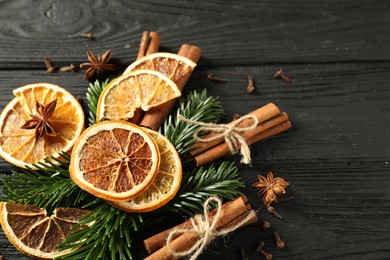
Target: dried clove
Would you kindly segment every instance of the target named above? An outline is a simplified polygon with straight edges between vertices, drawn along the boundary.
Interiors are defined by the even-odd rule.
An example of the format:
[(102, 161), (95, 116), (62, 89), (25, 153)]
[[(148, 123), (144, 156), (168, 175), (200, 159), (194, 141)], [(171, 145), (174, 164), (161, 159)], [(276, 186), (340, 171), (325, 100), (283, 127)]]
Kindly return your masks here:
[(73, 63), (68, 66), (61, 67), (59, 70), (61, 72), (66, 72), (70, 71), (74, 72), (78, 70), (78, 69)]
[(288, 83), (292, 82), (292, 81), (289, 77), (285, 75), (282, 69), (281, 69), (277, 71), (276, 71), (274, 75), (274, 78), (276, 78)]
[(256, 249), (256, 252), (260, 253), (265, 256), (265, 257), (267, 260), (271, 260), (272, 258), (272, 254), (269, 253), (264, 250), (263, 251), (264, 245), (265, 245), (263, 241), (261, 241)]
[(250, 94), (254, 92), (255, 90), (253, 76), (250, 74), (248, 74), (248, 81), (247, 92)]
[(265, 245), (266, 244), (262, 241), (260, 241), (260, 242), (256, 249), (256, 252), (260, 252), (260, 251)]
[(207, 76), (208, 79), (214, 81), (224, 83), (226, 82), (226, 80), (220, 77), (215, 76), (213, 73), (209, 73)]
[(45, 57), (44, 60), (45, 66), (46, 64), (47, 71), (48, 73), (52, 73), (55, 72), (55, 68), (53, 64), (49, 58)]
[(272, 254), (271, 254), (267, 252), (262, 249), (260, 249), (259, 252), (263, 255), (264, 255), (267, 260), (272, 260), (273, 257)]
[(283, 216), (275, 210), (275, 208), (271, 206), (270, 206), (267, 208), (268, 212), (269, 212), (279, 219), (283, 219)]
[(242, 260), (249, 260), (248, 256), (246, 254), (245, 248), (244, 247), (240, 247), (240, 252)]
[(95, 37), (93, 33), (89, 32), (87, 33), (81, 33), (80, 36), (84, 38), (93, 39), (91, 40), (95, 39)]
[(266, 221), (263, 221), (262, 224), (262, 228), (265, 229), (269, 229), (271, 226), (270, 222)]
[(282, 249), (284, 248), (285, 244), (285, 243), (280, 237), (279, 233), (275, 231), (274, 230), (275, 241), (276, 239), (276, 244), (277, 248)]

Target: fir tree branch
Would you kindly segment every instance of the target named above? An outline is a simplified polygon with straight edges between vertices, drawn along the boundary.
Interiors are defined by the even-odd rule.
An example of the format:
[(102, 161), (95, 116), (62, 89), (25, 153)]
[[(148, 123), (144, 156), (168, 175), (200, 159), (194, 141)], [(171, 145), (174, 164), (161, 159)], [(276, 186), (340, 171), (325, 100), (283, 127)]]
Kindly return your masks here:
[(59, 250), (73, 249), (73, 251), (59, 258), (60, 259), (70, 259), (74, 260), (81, 259), (106, 259), (109, 255), (109, 259), (132, 259), (132, 255), (130, 250), (132, 242), (132, 236), (139, 228), (143, 221), (142, 215), (129, 213), (120, 210), (106, 203), (100, 199), (96, 199), (86, 206), (95, 207), (92, 212), (85, 217), (78, 225), (83, 226), (88, 225), (88, 227), (76, 231), (68, 235), (65, 241), (58, 246)]
[(25, 204), (32, 204), (46, 209), (50, 211), (57, 207), (60, 203), (63, 206), (75, 206), (86, 200), (90, 196), (86, 192), (80, 189), (70, 178), (68, 169), (70, 161), (70, 157), (67, 153), (62, 153), (63, 161), (54, 158), (50, 158), (58, 163), (56, 164), (51, 160), (46, 160), (35, 165), (36, 169), (27, 168), (20, 172), (13, 171), (11, 175), (8, 175), (1, 179), (2, 184), (1, 191), (4, 196), (2, 199), (11, 202)]
[(237, 168), (234, 162), (223, 162), (217, 167), (211, 165), (194, 169), (192, 172), (185, 174), (181, 184), (181, 187), (174, 199), (169, 202), (165, 207), (165, 209), (190, 216), (203, 211), (203, 203), (211, 196), (215, 195), (228, 200), (232, 200), (240, 195), (239, 188), (244, 187), (244, 183), (240, 179), (237, 173)]
[(105, 79), (107, 80), (101, 83), (97, 79), (93, 84), (89, 82), (89, 87), (88, 87), (86, 95), (88, 102), (89, 113), (89, 117), (88, 119), (89, 125), (92, 125), (96, 123), (96, 111), (99, 98), (101, 93), (109, 81), (109, 79)]
[(196, 142), (193, 138), (193, 133), (200, 127), (177, 120), (177, 115), (179, 114), (189, 119), (199, 121), (201, 122), (214, 123), (222, 119), (225, 114), (222, 106), (218, 99), (207, 94), (207, 90), (205, 88), (202, 92), (192, 91), (184, 98), (180, 98), (179, 104), (177, 107), (165, 121), (163, 126), (161, 127), (160, 132), (168, 138), (175, 147), (178, 152), (184, 161), (184, 155), (190, 151), (192, 146)]

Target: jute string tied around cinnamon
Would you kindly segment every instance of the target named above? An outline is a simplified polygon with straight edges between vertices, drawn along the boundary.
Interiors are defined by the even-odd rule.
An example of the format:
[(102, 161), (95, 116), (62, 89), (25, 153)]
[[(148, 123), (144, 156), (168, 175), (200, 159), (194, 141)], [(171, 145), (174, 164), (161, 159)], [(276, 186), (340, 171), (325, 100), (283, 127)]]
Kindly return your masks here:
[[(222, 202), (218, 197), (212, 196), (206, 200), (203, 206), (204, 215), (199, 214), (194, 216), (191, 220), (192, 225), (193, 229), (177, 229), (170, 232), (167, 239), (167, 246), (168, 250), (173, 256), (180, 257), (187, 256), (191, 254), (190, 260), (196, 259), (203, 251), (208, 244), (216, 237), (225, 235), (233, 231), (247, 223), (256, 213), (252, 211), (244, 218), (239, 222), (231, 227), (227, 228), (222, 228), (219, 230), (217, 230), (217, 225), (221, 218)], [(173, 250), (170, 244), (176, 236), (177, 233), (182, 234), (187, 233), (196, 235), (198, 238), (197, 242), (190, 248), (188, 250), (179, 252)], [(209, 212), (209, 207), (211, 202), (217, 202), (217, 212), (214, 218), (211, 223), (208, 216)]]
[[(255, 129), (258, 124), (258, 120), (256, 116), (252, 115), (246, 115), (234, 121), (230, 124), (220, 124), (206, 123), (193, 120), (185, 118), (181, 115), (178, 115), (178, 119), (184, 122), (189, 123), (200, 126), (200, 128), (195, 131), (194, 136), (194, 140), (201, 142), (208, 142), (223, 138), (227, 144), (231, 153), (235, 155), (239, 150), (242, 156), (241, 162), (245, 164), (251, 164), (251, 156), (249, 147), (246, 141), (240, 134), (251, 130)], [(199, 135), (205, 131), (215, 132), (219, 134), (206, 138)], [(246, 120), (251, 120), (253, 123), (248, 126), (244, 127), (240, 127), (237, 125)]]

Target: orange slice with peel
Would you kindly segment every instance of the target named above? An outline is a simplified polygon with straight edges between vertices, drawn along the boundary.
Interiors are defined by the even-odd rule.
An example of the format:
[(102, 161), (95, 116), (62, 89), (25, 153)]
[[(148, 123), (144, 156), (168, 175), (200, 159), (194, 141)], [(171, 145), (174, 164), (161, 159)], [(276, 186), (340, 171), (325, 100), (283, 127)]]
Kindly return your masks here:
[[(68, 152), (84, 128), (84, 114), (82, 108), (79, 103), (73, 95), (64, 89), (56, 85), (47, 83), (37, 83), (28, 85), (15, 89), (13, 92), (16, 97), (7, 104), (0, 116), (0, 154), (4, 159), (13, 164), (20, 167), (24, 167), (29, 166), (35, 168), (31, 165), (40, 161), (51, 156), (58, 158), (61, 151)], [(52, 104), (50, 111), (46, 111), (46, 116), (45, 123), (41, 120), (44, 107), (50, 106)], [(36, 124), (41, 123), (41, 128), (36, 131)]]
[(132, 71), (143, 69), (154, 70), (159, 72), (165, 75), (170, 79), (176, 83), (185, 75), (190, 72), (196, 67), (196, 63), (189, 59), (185, 57), (176, 54), (164, 52), (158, 52), (146, 56), (142, 58), (137, 60), (128, 66), (124, 73), (124, 74), (128, 73)]
[(80, 219), (89, 213), (90, 211), (73, 208), (57, 208), (54, 212), (52, 216), (47, 216), (46, 210), (32, 205), (15, 204), (4, 202), (0, 202), (0, 223), (4, 232), (9, 240), (18, 250), (27, 255), (35, 258), (44, 259), (52, 259), (70, 252), (70, 250), (58, 251), (55, 247), (63, 241), (69, 233), (76, 231), (78, 229), (71, 227), (79, 222)]
[(153, 139), (141, 128), (133, 124), (123, 121), (116, 121), (103, 121), (91, 126), (84, 131), (75, 144), (72, 150), (71, 161), (69, 169), (71, 177), (75, 183), (88, 192), (103, 199), (115, 201), (126, 201), (135, 197), (146, 189), (154, 181), (160, 162), (160, 156), (157, 145)]
[(171, 200), (176, 194), (180, 187), (182, 176), (182, 167), (180, 158), (175, 148), (165, 136), (153, 130), (145, 129), (148, 133), (157, 143), (160, 153), (161, 158), (160, 161), (160, 166), (154, 182), (143, 192), (133, 199), (125, 202), (109, 202), (114, 206), (129, 212), (149, 212), (163, 206)]
[(156, 71), (150, 70), (139, 70), (123, 75), (111, 81), (103, 90), (99, 98), (96, 114), (97, 116), (97, 122), (104, 118), (107, 119), (119, 119), (126, 120), (132, 118), (136, 109), (139, 108), (146, 111), (153, 107), (157, 106), (169, 100), (179, 97), (181, 93), (176, 84), (166, 76)]

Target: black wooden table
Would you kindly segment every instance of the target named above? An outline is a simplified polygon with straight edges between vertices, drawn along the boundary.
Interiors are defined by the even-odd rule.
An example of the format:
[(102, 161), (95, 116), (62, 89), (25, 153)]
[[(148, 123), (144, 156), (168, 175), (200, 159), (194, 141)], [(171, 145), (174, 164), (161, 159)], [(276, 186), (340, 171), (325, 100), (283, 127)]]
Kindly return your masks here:
[[(277, 259), (390, 259), (390, 122), (390, 66), (389, 62), (390, 2), (362, 0), (303, 1), (184, 1), (174, 0), (154, 1), (150, 0), (130, 1), (119, 0), (49, 1), (2, 0), (0, 6), (0, 108), (4, 107), (12, 97), (12, 89), (29, 83), (48, 82), (60, 85), (84, 99), (87, 85), (82, 73), (46, 73), (42, 57), (50, 57), (56, 67), (84, 63), (86, 48), (100, 54), (111, 48), (114, 61), (124, 68), (135, 59), (142, 30), (159, 31), (161, 38), (161, 50), (176, 52), (182, 43), (197, 45), (204, 51), (200, 62), (187, 85), (186, 90), (207, 88), (212, 95), (219, 96), (226, 111), (228, 121), (236, 113), (244, 114), (271, 101), (288, 113), (293, 125), (291, 130), (252, 146), (253, 167), (239, 165), (239, 172), (247, 186), (243, 191), (264, 220), (268, 220), (287, 243), (282, 251), (275, 247), (272, 231), (263, 231), (259, 226), (246, 227), (212, 243), (200, 259), (241, 259), (239, 248), (244, 246), (250, 259), (260, 259), (255, 249), (260, 241), (265, 241), (267, 250)], [(251, 184), (257, 180), (257, 174), (265, 174), (270, 170), (289, 181), (288, 195), (295, 196), (293, 200), (275, 205), (285, 220), (277, 219), (268, 213)], [(12, 247), (4, 235), (0, 232), (0, 253), (6, 260), (27, 259)], [(281, 67), (293, 81), (289, 84), (273, 78), (273, 73)], [(253, 95), (246, 92), (248, 73), (254, 76), (256, 90)], [(227, 80), (225, 84), (209, 81), (206, 76), (211, 72)], [(15, 169), (1, 159), (0, 165), (2, 175)], [(93, 32), (96, 40), (82, 38), (80, 33)], [(138, 259), (146, 255), (142, 248), (134, 248)]]

